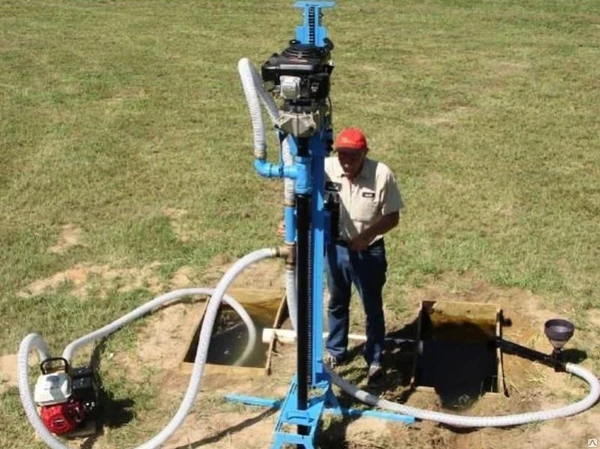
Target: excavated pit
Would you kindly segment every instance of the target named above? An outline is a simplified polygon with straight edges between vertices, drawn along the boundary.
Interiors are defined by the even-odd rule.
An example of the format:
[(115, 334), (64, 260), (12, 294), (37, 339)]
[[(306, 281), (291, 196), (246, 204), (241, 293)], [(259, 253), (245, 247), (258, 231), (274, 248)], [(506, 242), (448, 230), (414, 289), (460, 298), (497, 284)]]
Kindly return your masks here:
[(489, 304), (450, 302), (423, 301), (419, 310), (412, 388), (421, 391), (428, 391), (438, 395), (444, 408), (455, 409), (466, 408), (486, 395), (505, 395), (505, 389), (501, 353), (493, 343), (494, 336), (501, 336), (502, 327), (501, 310)]
[[(248, 358), (240, 364), (236, 364), (245, 350), (248, 339), (248, 331), (246, 325), (232, 308), (225, 304), (221, 305), (213, 330), (207, 358), (206, 370), (214, 372), (218, 371), (240, 369), (254, 372), (258, 374), (269, 374), (271, 367), (271, 357), (275, 340), (273, 339), (268, 343), (262, 343), (261, 336), (264, 328), (276, 328), (281, 326), (285, 303), (279, 290), (244, 289), (232, 289), (228, 293), (238, 301), (250, 316), (255, 325), (257, 334), (257, 340), (252, 352)], [(198, 324), (186, 348), (180, 367), (183, 372), (191, 372), (198, 347), (200, 333), (205, 315), (204, 307), (198, 318)]]

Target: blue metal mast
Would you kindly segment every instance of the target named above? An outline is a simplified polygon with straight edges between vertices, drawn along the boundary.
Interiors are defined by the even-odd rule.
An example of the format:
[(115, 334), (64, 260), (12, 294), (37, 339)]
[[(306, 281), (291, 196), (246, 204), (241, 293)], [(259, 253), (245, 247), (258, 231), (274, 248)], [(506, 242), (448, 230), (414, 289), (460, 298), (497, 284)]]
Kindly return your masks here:
[(334, 46), (327, 36), (327, 29), (321, 24), (322, 9), (334, 7), (335, 2), (297, 1), (295, 7), (303, 9), (303, 25), (296, 28), (295, 39), (289, 52), (283, 54), (284, 62), (279, 61), (280, 55), (274, 54), (275, 61), (268, 60), (268, 67), (263, 66), (263, 81), (267, 77), (279, 84), (279, 96), (286, 100), (277, 127), (281, 140), (287, 138), (294, 163), (290, 166), (276, 166), (263, 160), (255, 160), (255, 169), (263, 176), (295, 179), (294, 198), (295, 206), (285, 205), (286, 242), (295, 242), (296, 281), (297, 287), (297, 372), (291, 382), (286, 398), (280, 401), (228, 394), (229, 400), (255, 405), (281, 408), (274, 434), (271, 449), (279, 449), (293, 444), (299, 448), (314, 449), (317, 431), (323, 412), (332, 412), (349, 416), (359, 416), (367, 414), (397, 421), (412, 422), (413, 418), (387, 413), (341, 409), (332, 391), (330, 378), (323, 366), (323, 297), (325, 246), (329, 238), (330, 218), (325, 208), (325, 182), (324, 161), (331, 150), (332, 134), (331, 112), (329, 101), (329, 81), (323, 83), (323, 70), (329, 75), (334, 67), (311, 66), (310, 56), (328, 54)]

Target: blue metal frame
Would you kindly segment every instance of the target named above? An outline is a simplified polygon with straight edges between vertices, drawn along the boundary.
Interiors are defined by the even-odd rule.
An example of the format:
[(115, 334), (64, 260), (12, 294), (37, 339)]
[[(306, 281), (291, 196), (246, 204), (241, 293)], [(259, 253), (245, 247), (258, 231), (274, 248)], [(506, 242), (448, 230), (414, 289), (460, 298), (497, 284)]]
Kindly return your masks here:
[(304, 21), (303, 26), (296, 27), (296, 39), (304, 44), (312, 44), (318, 46), (324, 46), (327, 35), (327, 31), (325, 27), (321, 25), (321, 19), (322, 15), (321, 10), (324, 8), (331, 8), (335, 6), (335, 2), (297, 1), (294, 6), (296, 7), (304, 9), (303, 18), (304, 16)]
[[(408, 415), (402, 415), (397, 413), (378, 411), (380, 410), (368, 410), (341, 408), (334, 396), (332, 402), (335, 406), (326, 407), (323, 411), (323, 414), (332, 414), (353, 417), (370, 417), (408, 424), (412, 424), (416, 421), (415, 417)], [(284, 401), (279, 399), (265, 398), (235, 394), (229, 394), (224, 397), (229, 401), (241, 403), (249, 406), (253, 406), (277, 409), (281, 408)]]

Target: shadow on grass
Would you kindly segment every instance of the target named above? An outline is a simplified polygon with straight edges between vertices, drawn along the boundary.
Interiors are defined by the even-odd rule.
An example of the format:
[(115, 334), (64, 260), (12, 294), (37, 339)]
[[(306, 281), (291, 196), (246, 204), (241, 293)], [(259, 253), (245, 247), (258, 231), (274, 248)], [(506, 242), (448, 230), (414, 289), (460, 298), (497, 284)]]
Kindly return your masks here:
[(104, 428), (119, 428), (130, 422), (134, 417), (133, 411), (131, 410), (135, 403), (132, 399), (115, 399), (113, 395), (105, 390), (99, 375), (101, 356), (104, 352), (107, 340), (103, 338), (95, 347), (92, 353), (89, 366), (94, 370), (96, 389), (97, 387), (97, 407), (93, 422), (89, 422), (88, 425), (79, 434), (89, 434), (89, 436), (79, 436), (75, 435), (72, 437), (81, 441), (79, 449), (92, 449), (98, 441), (100, 437), (104, 435)]
[(247, 419), (242, 422), (221, 431), (213, 436), (207, 437), (192, 443), (187, 443), (173, 449), (194, 449), (199, 447), (217, 442), (223, 438), (259, 422), (277, 412), (278, 412), (278, 409), (269, 409), (256, 416)]
[(342, 416), (341, 419), (337, 419), (331, 422), (326, 428), (319, 431), (316, 439), (317, 447), (320, 449), (343, 449), (348, 448), (350, 443), (346, 441), (347, 433), (347, 429), (351, 422), (352, 422), (358, 418), (355, 417)]
[(98, 433), (86, 438), (83, 442), (80, 447), (80, 449), (92, 449), (102, 434), (103, 433), (99, 431)]
[(570, 349), (565, 349), (561, 351), (560, 358), (563, 362), (566, 362), (575, 364), (579, 364), (584, 361), (588, 358), (587, 352), (582, 350), (568, 348)]
[[(368, 368), (363, 358), (364, 342), (349, 349), (349, 363), (337, 369), (338, 374), (372, 394), (378, 396), (385, 396), (386, 399), (397, 402), (405, 402), (410, 395), (411, 378), (413, 373), (416, 346), (413, 341), (416, 335), (417, 320), (401, 328), (390, 332), (386, 336), (386, 347), (383, 356), (384, 376), (375, 382), (371, 382), (367, 380)], [(351, 407), (362, 404), (346, 395), (342, 395), (339, 399), (341, 407)]]
[[(98, 401), (99, 405), (98, 416), (98, 431), (104, 427), (115, 428), (122, 427), (133, 420), (134, 416), (133, 408), (135, 401), (131, 399), (115, 399), (113, 394), (105, 390), (100, 376), (96, 376), (96, 381), (98, 389)], [(100, 369), (101, 356), (105, 350), (107, 340), (103, 338), (95, 348), (91, 357), (91, 365), (97, 374)]]

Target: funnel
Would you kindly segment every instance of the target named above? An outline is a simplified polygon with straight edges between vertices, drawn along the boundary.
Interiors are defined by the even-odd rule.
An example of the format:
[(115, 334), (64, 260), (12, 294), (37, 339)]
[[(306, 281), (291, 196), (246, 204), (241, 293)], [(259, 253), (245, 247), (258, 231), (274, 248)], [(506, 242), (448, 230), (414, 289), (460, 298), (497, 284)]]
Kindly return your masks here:
[(563, 319), (551, 319), (546, 322), (544, 326), (545, 334), (556, 351), (560, 351), (573, 335), (575, 329), (572, 323)]

